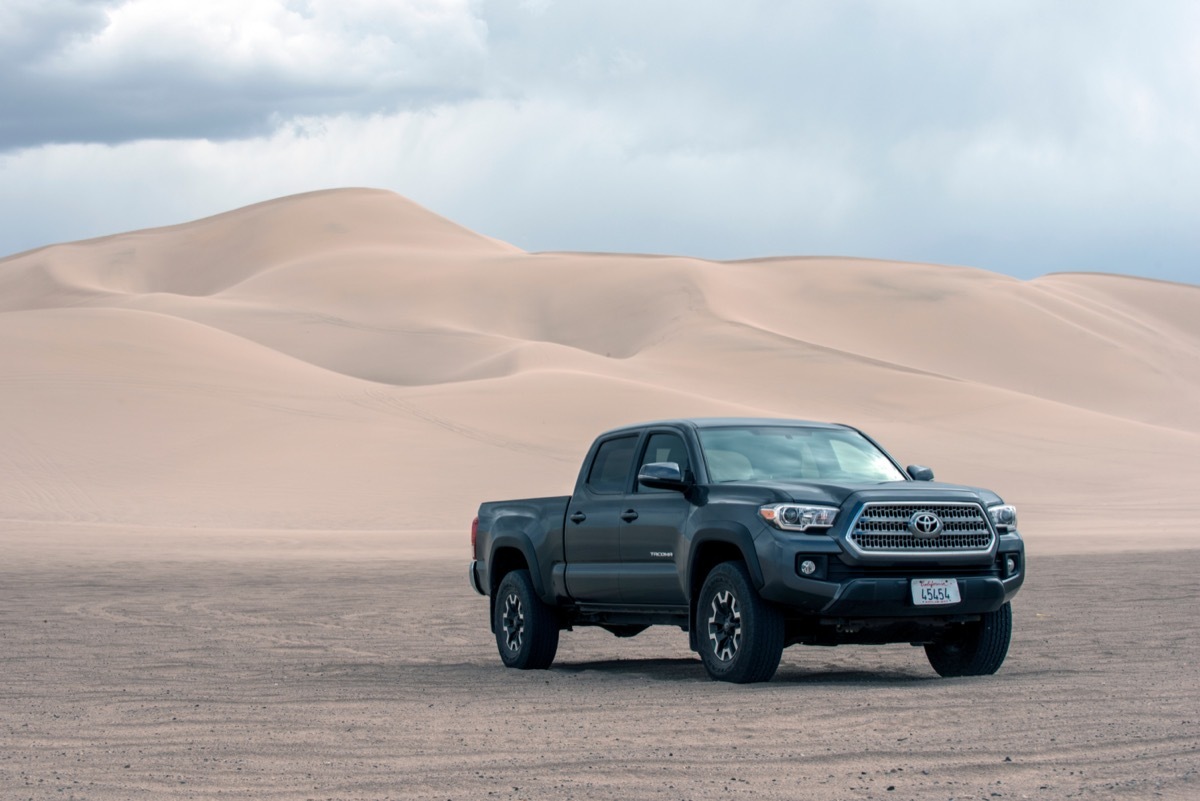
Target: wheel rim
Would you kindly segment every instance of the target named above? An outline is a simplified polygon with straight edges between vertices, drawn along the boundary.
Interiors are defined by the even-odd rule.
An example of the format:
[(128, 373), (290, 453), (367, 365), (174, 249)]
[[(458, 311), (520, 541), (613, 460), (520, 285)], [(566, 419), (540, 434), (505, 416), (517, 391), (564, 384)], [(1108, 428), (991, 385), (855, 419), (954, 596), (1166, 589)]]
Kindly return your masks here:
[(504, 601), (501, 619), (501, 628), (504, 634), (506, 646), (510, 651), (515, 652), (519, 651), (523, 643), (524, 626), (525, 628), (523, 609), (520, 598), (514, 593), (509, 593)]
[(713, 653), (718, 660), (724, 662), (731, 661), (736, 655), (740, 646), (742, 631), (742, 622), (738, 600), (731, 590), (726, 590), (714, 594), (710, 607), (710, 616), (708, 620), (708, 634)]

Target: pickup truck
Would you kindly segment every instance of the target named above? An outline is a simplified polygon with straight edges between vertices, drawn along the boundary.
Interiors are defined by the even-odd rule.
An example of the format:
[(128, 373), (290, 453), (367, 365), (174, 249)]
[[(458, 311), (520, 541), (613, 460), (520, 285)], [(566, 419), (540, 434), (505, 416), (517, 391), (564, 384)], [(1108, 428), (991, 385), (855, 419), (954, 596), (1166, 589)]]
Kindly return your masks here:
[(503, 664), (518, 669), (546, 669), (554, 660), (561, 630), (597, 625), (620, 637), (634, 636), (652, 625), (680, 626), (712, 679), (741, 683), (768, 681), (775, 673), (785, 646), (902, 643), (923, 646), (931, 666), (942, 677), (996, 673), (1007, 655), (1012, 626), (1010, 602), (1025, 580), (1025, 556), (1014, 507), (989, 490), (934, 482), (932, 469), (915, 465), (904, 468), (870, 437), (851, 426), (793, 420), (751, 419), (682, 419), (632, 425), (600, 434), (585, 457), (572, 495), (483, 503), (471, 528), (470, 585), (489, 600), (490, 620)]

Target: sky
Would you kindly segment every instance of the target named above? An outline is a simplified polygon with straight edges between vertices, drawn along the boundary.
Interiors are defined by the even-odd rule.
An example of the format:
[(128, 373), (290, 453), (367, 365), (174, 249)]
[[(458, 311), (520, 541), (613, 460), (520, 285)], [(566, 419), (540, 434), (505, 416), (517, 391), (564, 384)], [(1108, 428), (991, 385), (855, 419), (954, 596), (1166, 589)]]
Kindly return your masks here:
[(1105, 271), (1200, 284), (1200, 4), (1190, 0), (741, 0), (0, 0), (0, 256), (49, 244), (190, 220), (296, 192), (351, 185), (388, 188), (474, 230), (530, 250), (648, 252), (726, 259), (795, 255), (853, 256), (973, 266), (1026, 278), (1061, 271)]

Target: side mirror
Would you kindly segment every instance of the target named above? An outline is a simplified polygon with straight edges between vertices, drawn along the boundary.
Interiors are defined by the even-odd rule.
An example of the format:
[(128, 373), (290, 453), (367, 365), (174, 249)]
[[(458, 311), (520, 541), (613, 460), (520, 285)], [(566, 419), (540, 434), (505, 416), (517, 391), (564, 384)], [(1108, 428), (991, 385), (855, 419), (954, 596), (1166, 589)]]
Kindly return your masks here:
[(684, 478), (680, 465), (674, 462), (661, 462), (657, 463), (649, 463), (642, 466), (638, 474), (638, 483), (649, 488), (668, 490), (683, 491), (689, 487), (689, 482)]
[(913, 465), (909, 465), (906, 469), (909, 475), (913, 480), (920, 481), (930, 481), (934, 480), (934, 473), (932, 469), (925, 466)]

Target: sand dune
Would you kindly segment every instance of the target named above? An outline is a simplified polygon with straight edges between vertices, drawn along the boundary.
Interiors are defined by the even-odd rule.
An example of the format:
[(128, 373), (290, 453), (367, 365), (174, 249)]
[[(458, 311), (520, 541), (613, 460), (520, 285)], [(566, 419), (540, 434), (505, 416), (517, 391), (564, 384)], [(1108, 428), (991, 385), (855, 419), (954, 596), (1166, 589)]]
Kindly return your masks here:
[(609, 254), (529, 253), (468, 231), (389, 192), (340, 189), (280, 199), (183, 225), (49, 247), (0, 260), (0, 520), (225, 529), (464, 529), (480, 499), (565, 492), (590, 438), (601, 428), (639, 419), (683, 415), (755, 414), (837, 420), (861, 425), (906, 461), (932, 464), (942, 479), (989, 485), (1023, 508), (1031, 550), (1092, 550), (1126, 546), (1131, 525), (1143, 545), (1195, 546), (1195, 476), (1200, 474), (1200, 287), (1113, 276), (1057, 274), (1025, 282), (975, 269), (847, 259), (797, 258), (718, 263), (692, 259)]

